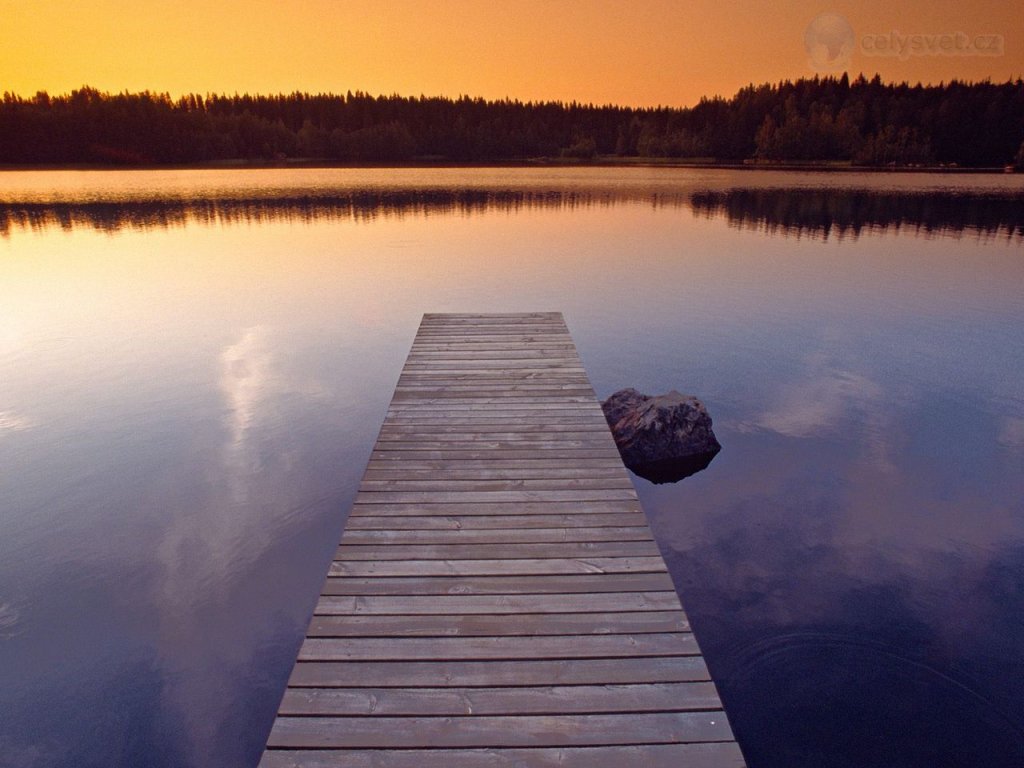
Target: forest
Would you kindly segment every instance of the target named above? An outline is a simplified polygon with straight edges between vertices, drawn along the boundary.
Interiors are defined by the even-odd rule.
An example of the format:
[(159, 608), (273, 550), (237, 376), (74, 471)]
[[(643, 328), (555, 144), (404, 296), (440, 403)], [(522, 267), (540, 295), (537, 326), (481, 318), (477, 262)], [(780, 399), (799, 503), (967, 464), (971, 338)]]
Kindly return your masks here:
[(1024, 79), (1002, 83), (953, 81), (936, 85), (912, 85), (845, 75), (747, 86), (730, 98), (706, 98), (689, 108), (645, 108), (573, 103), (363, 94), (189, 95), (176, 98), (160, 93), (106, 93), (87, 87), (63, 95), (37, 94), (29, 98), (6, 92), (0, 102), (0, 165), (184, 165), (208, 163), (314, 161), (334, 163), (493, 162), (540, 159), (670, 158), (709, 163), (775, 163), (826, 162), (864, 166), (901, 166), (1024, 167)]

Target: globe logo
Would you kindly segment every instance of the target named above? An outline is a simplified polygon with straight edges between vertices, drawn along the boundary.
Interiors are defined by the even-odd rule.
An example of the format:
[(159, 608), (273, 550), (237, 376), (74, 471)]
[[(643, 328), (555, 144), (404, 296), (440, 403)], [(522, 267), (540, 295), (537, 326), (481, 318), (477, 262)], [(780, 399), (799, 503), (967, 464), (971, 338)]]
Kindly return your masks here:
[(850, 63), (855, 43), (854, 31), (847, 20), (841, 15), (829, 12), (820, 14), (810, 22), (804, 33), (804, 44), (809, 57), (809, 64), (815, 71), (828, 72), (842, 70)]

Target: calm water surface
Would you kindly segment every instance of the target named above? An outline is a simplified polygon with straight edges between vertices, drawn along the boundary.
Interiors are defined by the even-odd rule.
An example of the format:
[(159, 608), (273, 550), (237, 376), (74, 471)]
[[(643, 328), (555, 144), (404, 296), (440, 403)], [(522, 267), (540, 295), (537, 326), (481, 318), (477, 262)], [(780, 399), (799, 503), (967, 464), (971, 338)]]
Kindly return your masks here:
[(802, 174), (654, 169), (539, 169), (1, 173), (0, 193), (0, 766), (254, 766), (397, 377), (422, 312), (563, 310), (599, 397), (627, 385), (654, 393), (677, 388), (705, 399), (724, 449), (707, 470), (674, 486), (635, 481), (751, 767), (1021, 766), (1024, 760), (1024, 183), (1020, 176)]

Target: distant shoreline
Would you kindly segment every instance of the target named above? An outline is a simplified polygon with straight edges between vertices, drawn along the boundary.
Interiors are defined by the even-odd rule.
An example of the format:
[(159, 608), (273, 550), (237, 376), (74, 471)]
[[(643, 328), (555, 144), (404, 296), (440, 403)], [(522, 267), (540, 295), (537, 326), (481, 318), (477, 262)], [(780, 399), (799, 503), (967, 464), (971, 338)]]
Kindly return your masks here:
[(177, 170), (329, 169), (409, 169), (562, 167), (569, 168), (684, 168), (753, 171), (831, 172), (840, 173), (921, 173), (944, 174), (1006, 174), (1005, 167), (968, 167), (932, 165), (906, 166), (867, 166), (841, 162), (756, 162), (734, 163), (670, 158), (624, 157), (611, 156), (585, 160), (556, 157), (477, 162), (424, 158), (400, 162), (339, 162), (326, 159), (288, 159), (280, 161), (260, 161), (244, 160), (181, 164), (150, 164), (126, 165), (91, 163), (69, 164), (0, 164), (0, 172), (43, 171), (132, 171)]

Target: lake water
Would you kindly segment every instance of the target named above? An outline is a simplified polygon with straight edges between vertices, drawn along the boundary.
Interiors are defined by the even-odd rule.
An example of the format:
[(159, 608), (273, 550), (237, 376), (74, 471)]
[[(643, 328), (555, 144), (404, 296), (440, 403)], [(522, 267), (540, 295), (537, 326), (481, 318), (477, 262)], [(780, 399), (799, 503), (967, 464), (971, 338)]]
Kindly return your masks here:
[(0, 173), (0, 766), (254, 766), (421, 313), (562, 310), (599, 397), (629, 385), (651, 393), (677, 388), (705, 400), (724, 448), (708, 469), (673, 486), (635, 482), (751, 767), (1024, 766), (1024, 176), (520, 168), (516, 169), (274, 170)]

